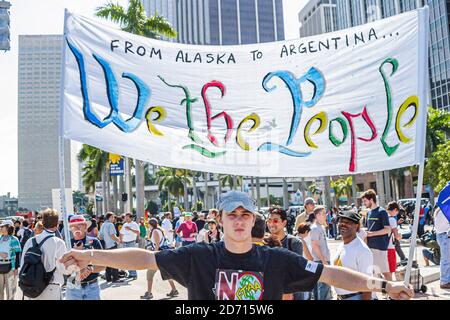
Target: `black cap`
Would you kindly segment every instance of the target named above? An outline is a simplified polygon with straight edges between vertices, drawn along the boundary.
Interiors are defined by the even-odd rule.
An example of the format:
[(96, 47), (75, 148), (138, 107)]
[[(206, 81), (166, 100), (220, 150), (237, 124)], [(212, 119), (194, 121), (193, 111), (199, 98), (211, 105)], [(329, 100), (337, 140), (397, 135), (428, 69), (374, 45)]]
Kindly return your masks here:
[(346, 211), (341, 211), (338, 213), (338, 217), (341, 218), (346, 218), (356, 223), (359, 223), (362, 216), (358, 213), (354, 211), (350, 210)]

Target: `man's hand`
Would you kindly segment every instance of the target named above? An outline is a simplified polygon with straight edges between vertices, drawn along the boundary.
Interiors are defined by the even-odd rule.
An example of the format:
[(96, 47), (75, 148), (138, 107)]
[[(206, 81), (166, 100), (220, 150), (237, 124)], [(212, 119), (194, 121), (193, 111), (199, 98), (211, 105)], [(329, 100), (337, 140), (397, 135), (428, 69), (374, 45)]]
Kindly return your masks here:
[(82, 243), (78, 245), (75, 243), (73, 247), (73, 249), (78, 250), (83, 250), (84, 246), (84, 244)]
[(90, 255), (89, 251), (72, 250), (67, 253), (63, 255), (59, 262), (63, 263), (65, 267), (68, 271), (76, 271), (81, 270), (87, 267), (89, 263), (90, 259)]
[(14, 269), (13, 273), (14, 277), (17, 277), (18, 275), (18, 269)]
[(93, 268), (91, 266), (87, 266), (87, 267), (81, 270), (80, 273), (80, 281), (84, 280), (85, 279), (93, 272)]
[(411, 284), (409, 287), (405, 286), (403, 282), (388, 282), (387, 286), (386, 287), (386, 291), (391, 298), (395, 300), (408, 300), (414, 297), (414, 291), (411, 287)]

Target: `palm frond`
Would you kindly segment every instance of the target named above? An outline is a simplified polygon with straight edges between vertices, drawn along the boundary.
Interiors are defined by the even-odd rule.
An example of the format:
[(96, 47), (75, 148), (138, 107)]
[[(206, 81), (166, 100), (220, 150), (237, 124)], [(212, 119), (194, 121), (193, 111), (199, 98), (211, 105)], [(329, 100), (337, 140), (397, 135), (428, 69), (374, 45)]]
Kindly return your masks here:
[(118, 24), (122, 27), (126, 25), (127, 23), (127, 14), (125, 13), (125, 9), (117, 3), (118, 4), (115, 4), (111, 2), (110, 2), (104, 6), (98, 7), (96, 9), (95, 16), (110, 20)]

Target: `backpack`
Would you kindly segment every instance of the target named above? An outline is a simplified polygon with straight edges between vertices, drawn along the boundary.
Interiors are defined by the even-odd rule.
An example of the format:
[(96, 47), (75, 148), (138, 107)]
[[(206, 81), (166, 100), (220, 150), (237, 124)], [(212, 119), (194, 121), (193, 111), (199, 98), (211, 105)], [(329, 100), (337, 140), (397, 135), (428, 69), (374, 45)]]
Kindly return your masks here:
[(49, 272), (46, 272), (42, 259), (42, 253), (41, 248), (45, 241), (54, 236), (53, 235), (49, 235), (38, 244), (35, 237), (32, 238), (32, 246), (26, 252), (24, 258), (24, 262), (19, 275), (19, 281), (18, 283), (24, 295), (30, 298), (36, 298), (45, 290), (52, 278), (56, 268)]
[[(160, 239), (160, 244), (159, 249), (160, 251), (164, 250), (173, 249), (168, 243), (167, 239), (164, 235), (164, 232), (160, 229), (158, 227), (158, 230), (160, 230), (164, 238)], [(151, 240), (148, 240), (148, 243), (145, 248), (153, 251), (155, 249), (155, 245), (151, 242)], [(149, 236), (149, 239), (151, 239), (152, 235), (152, 234), (155, 229), (152, 229), (152, 230)]]
[(20, 243), (22, 250), (24, 246), (27, 241), (31, 236), (32, 235), (32, 231), (29, 229), (24, 229), (24, 231), (23, 235), (20, 240)]

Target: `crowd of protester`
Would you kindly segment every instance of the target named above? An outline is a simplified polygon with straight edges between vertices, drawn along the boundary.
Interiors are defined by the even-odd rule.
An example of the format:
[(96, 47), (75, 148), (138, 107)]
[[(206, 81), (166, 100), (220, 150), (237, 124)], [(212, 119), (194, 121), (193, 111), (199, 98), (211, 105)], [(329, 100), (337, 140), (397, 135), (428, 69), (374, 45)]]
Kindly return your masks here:
[[(253, 244), (259, 246), (280, 247), (321, 265), (344, 267), (368, 275), (374, 275), (388, 281), (395, 280), (397, 268), (408, 261), (400, 246), (402, 235), (399, 230), (404, 222), (404, 208), (396, 202), (390, 202), (385, 209), (378, 205), (376, 193), (371, 189), (362, 194), (363, 210), (352, 208), (329, 210), (325, 207), (317, 204), (313, 198), (305, 199), (304, 210), (295, 217), (294, 227), (287, 228), (290, 220), (287, 211), (278, 206), (271, 206), (266, 216), (255, 212), (255, 221), (251, 234)], [(27, 218), (14, 221), (6, 220), (1, 222), (0, 253), (0, 300), (15, 298), (18, 282), (24, 290), (23, 299), (62, 299), (64, 294), (66, 300), (100, 300), (99, 277), (103, 277), (108, 283), (119, 284), (126, 280), (133, 281), (138, 277), (137, 270), (123, 270), (109, 266), (101, 267), (90, 264), (76, 273), (68, 271), (58, 260), (66, 251), (64, 239), (64, 226), (58, 213), (52, 209), (46, 209), (33, 218)], [(216, 209), (200, 212), (182, 212), (175, 216), (170, 212), (147, 216), (136, 221), (131, 213), (116, 215), (112, 211), (92, 219), (86, 215), (69, 215), (71, 247), (78, 250), (114, 250), (118, 248), (140, 248), (156, 252), (191, 246), (196, 243), (217, 244), (223, 241), (224, 229), (219, 217), (221, 213)], [(450, 284), (448, 222), (439, 210), (422, 210), (421, 220), (424, 225), (434, 223), (436, 237), (428, 241), (421, 239), (426, 266), (430, 263), (441, 264), (441, 287), (449, 290)], [(377, 298), (374, 294), (367, 292), (354, 292), (331, 286), (325, 282), (317, 281), (311, 291), (300, 291), (282, 294), (284, 300), (329, 300), (335, 298), (343, 300), (367, 300)], [(26, 283), (37, 279), (31, 279), (27, 268), (33, 268), (28, 252), (30, 248), (42, 250), (42, 263), (50, 277), (43, 291), (34, 298)], [(140, 299), (153, 299), (153, 282), (156, 270), (148, 269), (146, 275), (147, 289)], [(177, 283), (171, 278), (167, 278), (170, 286), (169, 298), (178, 296)], [(338, 241), (338, 248), (331, 253), (329, 241)]]

